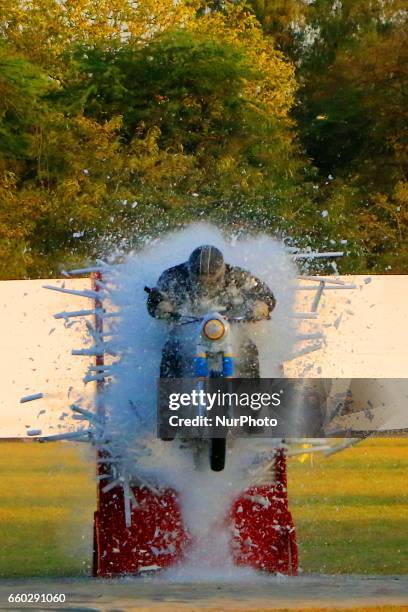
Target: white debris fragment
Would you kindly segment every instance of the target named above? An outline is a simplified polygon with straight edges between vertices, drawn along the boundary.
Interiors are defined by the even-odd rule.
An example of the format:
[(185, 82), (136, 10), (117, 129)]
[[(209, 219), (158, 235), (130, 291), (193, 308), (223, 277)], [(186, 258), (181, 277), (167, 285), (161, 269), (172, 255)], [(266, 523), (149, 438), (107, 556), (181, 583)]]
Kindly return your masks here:
[(99, 373), (94, 375), (88, 374), (83, 378), (84, 385), (90, 382), (98, 382), (103, 381), (105, 380), (107, 375), (102, 373)]
[(292, 354), (286, 361), (290, 361), (298, 358), (299, 357), (303, 356), (312, 352), (314, 352), (323, 348), (323, 346), (322, 342), (318, 342), (314, 344), (309, 346), (308, 346), (303, 349), (293, 353)]
[(324, 338), (324, 335), (320, 332), (310, 332), (312, 333), (301, 334), (297, 334), (296, 339), (296, 341), (302, 341), (322, 339)]
[(54, 318), (57, 319), (66, 319), (72, 317), (81, 317), (91, 315), (95, 315), (96, 313), (96, 309), (87, 309), (89, 310), (67, 311), (66, 313), (66, 311), (54, 314)]
[(41, 441), (48, 441), (67, 440), (90, 441), (90, 430), (81, 430), (74, 432), (67, 432), (62, 434), (50, 435), (43, 437)]
[(104, 350), (103, 346), (99, 345), (95, 345), (90, 348), (78, 349), (73, 349), (70, 353), (74, 356), (102, 356), (106, 353), (111, 354), (107, 349)]
[(298, 252), (292, 255), (292, 257), (295, 261), (301, 259), (301, 260), (306, 259), (327, 258), (338, 257), (342, 257), (345, 253), (341, 251), (337, 252), (313, 252)]
[(326, 276), (306, 275), (299, 275), (296, 277), (300, 280), (306, 280), (316, 282), (323, 282), (338, 285), (344, 286), (346, 284), (344, 280), (342, 280), (339, 278), (334, 278), (330, 276)]
[(106, 272), (106, 268), (107, 267), (103, 268), (100, 266), (90, 266), (92, 267), (87, 267), (69, 270), (67, 274), (71, 277), (75, 276), (97, 272), (101, 272), (103, 270), (105, 274)]
[(317, 319), (318, 315), (318, 313), (314, 312), (294, 312), (293, 314), (292, 312), (291, 318), (300, 319)]
[(97, 414), (73, 404), (71, 407), (72, 411), (77, 413), (83, 416), (89, 421), (98, 423), (102, 425), (103, 421), (99, 418)]
[(32, 401), (43, 398), (45, 394), (41, 393), (35, 393), (37, 394), (28, 395), (21, 398), (20, 399), (20, 403), (24, 403)]
[(339, 272), (338, 267), (335, 261), (332, 261), (331, 264), (330, 264), (336, 275), (339, 275)]
[(259, 495), (244, 495), (244, 499), (248, 499), (248, 500), (261, 505), (266, 508), (270, 507), (271, 503), (266, 497)]
[(81, 291), (72, 289), (66, 289), (63, 284), (60, 288), (59, 286), (43, 285), (43, 288), (55, 291), (69, 294), (81, 297), (86, 297), (94, 300), (97, 299), (102, 299), (103, 295), (99, 292), (89, 290), (85, 290)]

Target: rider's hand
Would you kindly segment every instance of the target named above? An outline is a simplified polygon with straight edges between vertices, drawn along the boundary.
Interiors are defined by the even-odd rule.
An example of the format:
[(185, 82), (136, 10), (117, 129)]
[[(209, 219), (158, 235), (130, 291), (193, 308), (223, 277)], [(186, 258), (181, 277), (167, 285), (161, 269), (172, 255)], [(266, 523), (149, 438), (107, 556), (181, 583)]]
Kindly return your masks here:
[(149, 291), (147, 306), (148, 310), (151, 316), (158, 318), (168, 318), (173, 311), (173, 307), (171, 303), (168, 299), (166, 295), (157, 288), (154, 288)]
[(263, 320), (271, 318), (270, 317), (270, 310), (268, 305), (264, 302), (260, 300), (257, 300), (253, 302), (252, 307), (252, 316), (255, 321)]
[(171, 318), (174, 313), (174, 308), (172, 304), (167, 300), (164, 299), (157, 305), (156, 310), (156, 316), (159, 318)]

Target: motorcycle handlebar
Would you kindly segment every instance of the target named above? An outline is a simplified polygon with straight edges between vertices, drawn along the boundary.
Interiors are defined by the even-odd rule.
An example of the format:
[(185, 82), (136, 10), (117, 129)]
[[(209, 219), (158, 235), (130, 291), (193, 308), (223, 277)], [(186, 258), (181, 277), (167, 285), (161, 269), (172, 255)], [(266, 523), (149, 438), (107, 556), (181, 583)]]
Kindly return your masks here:
[[(178, 321), (186, 323), (193, 323), (202, 321), (203, 317), (199, 317), (195, 315), (178, 314), (174, 313), (173, 317)], [(255, 322), (254, 321), (253, 317), (244, 316), (234, 317), (226, 314), (222, 316), (229, 322), (232, 323)]]
[[(176, 313), (169, 313), (172, 320), (176, 322), (180, 322), (181, 324), (185, 324), (199, 322), (203, 319), (195, 315), (182, 314)], [(251, 316), (245, 315), (236, 317), (230, 316), (227, 313), (222, 315), (228, 322), (235, 323), (255, 322), (258, 321)], [(156, 290), (145, 285), (144, 291), (149, 294)]]

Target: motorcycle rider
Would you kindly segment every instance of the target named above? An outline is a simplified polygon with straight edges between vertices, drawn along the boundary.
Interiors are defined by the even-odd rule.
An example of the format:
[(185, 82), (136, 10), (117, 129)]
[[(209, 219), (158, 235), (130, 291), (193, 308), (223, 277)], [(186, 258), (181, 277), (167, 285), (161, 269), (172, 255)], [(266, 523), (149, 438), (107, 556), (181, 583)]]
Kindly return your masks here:
[[(162, 273), (155, 288), (150, 289), (147, 304), (148, 313), (153, 317), (170, 321), (177, 321), (179, 314), (184, 313), (200, 315), (210, 310), (224, 309), (228, 312), (234, 311), (247, 317), (249, 321), (258, 321), (268, 319), (276, 304), (275, 297), (268, 286), (249, 272), (239, 267), (225, 263), (222, 252), (213, 245), (201, 245), (192, 252), (187, 262), (171, 267)], [(160, 378), (178, 378), (183, 376), (183, 354), (177, 337), (171, 335), (163, 349), (160, 371)], [(259, 362), (257, 346), (248, 338), (240, 346), (239, 374), (241, 378), (259, 378)]]

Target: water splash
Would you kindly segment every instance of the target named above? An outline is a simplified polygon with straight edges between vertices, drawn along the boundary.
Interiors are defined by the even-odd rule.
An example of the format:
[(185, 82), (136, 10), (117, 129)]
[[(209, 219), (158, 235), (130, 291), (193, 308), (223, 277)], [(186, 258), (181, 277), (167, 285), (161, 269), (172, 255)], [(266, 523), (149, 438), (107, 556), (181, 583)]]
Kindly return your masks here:
[(115, 330), (115, 337), (111, 344), (123, 355), (116, 367), (114, 380), (106, 392), (107, 421), (108, 433), (115, 455), (120, 456), (125, 472), (161, 486), (172, 486), (179, 492), (185, 522), (193, 540), (193, 545), (183, 567), (222, 571), (232, 575), (238, 570), (232, 566), (228, 544), (230, 536), (224, 525), (232, 500), (250, 484), (249, 468), (259, 453), (272, 452), (277, 441), (262, 439), (238, 439), (228, 450), (225, 470), (220, 473), (195, 471), (191, 449), (181, 447), (177, 441), (170, 443), (163, 442), (155, 438), (156, 386), (162, 347), (167, 335), (167, 323), (151, 318), (147, 313), (144, 286), (153, 286), (164, 269), (187, 260), (192, 250), (201, 244), (212, 244), (223, 250), (226, 262), (246, 268), (266, 283), (273, 291), (278, 302), (271, 320), (252, 325), (250, 335), (259, 348), (262, 377), (281, 376), (281, 364), (292, 352), (295, 340), (295, 328), (291, 316), (295, 300), (295, 281), (297, 271), (289, 255), (281, 243), (264, 235), (228, 241), (215, 227), (204, 224), (196, 224), (188, 228), (153, 241), (140, 252), (130, 254), (116, 270), (114, 282), (116, 288), (112, 294), (113, 305), (120, 310), (121, 316)]

